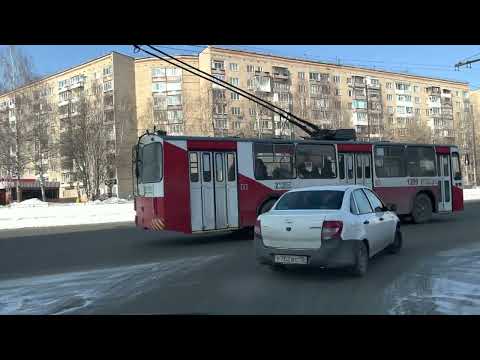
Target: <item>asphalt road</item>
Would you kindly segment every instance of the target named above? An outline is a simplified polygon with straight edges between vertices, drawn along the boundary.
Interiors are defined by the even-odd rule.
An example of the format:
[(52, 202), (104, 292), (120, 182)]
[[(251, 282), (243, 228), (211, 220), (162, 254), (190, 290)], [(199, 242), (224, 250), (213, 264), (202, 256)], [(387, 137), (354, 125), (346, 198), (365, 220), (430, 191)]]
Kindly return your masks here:
[(131, 224), (115, 224), (7, 231), (0, 231), (0, 314), (246, 314), (421, 314), (480, 313), (480, 292), (476, 290), (480, 277), (480, 202), (468, 202), (464, 212), (451, 215), (435, 216), (431, 223), (423, 225), (403, 225), (404, 247), (399, 255), (382, 254), (372, 259), (367, 275), (362, 278), (354, 278), (340, 270), (295, 269), (287, 272), (276, 272), (255, 262), (252, 241), (229, 235), (209, 235), (185, 236), (172, 233), (157, 233), (138, 230)]

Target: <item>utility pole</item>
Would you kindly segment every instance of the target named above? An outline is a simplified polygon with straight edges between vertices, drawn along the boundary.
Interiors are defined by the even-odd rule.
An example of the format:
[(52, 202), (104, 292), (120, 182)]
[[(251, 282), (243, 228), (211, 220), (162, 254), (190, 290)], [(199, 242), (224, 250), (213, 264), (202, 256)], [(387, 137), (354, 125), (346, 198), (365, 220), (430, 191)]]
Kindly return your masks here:
[(476, 154), (477, 156), (476, 149), (476, 138), (475, 125), (475, 121), (473, 109), (473, 105), (470, 105), (470, 118), (472, 122), (473, 140), (473, 160), (474, 164), (473, 168), (474, 182), (475, 186), (477, 186), (477, 178), (476, 173), (477, 167), (477, 163)]
[[(473, 157), (474, 167), (473, 165), (474, 181), (475, 185), (477, 185), (477, 178), (476, 176), (477, 164), (476, 155), (477, 157), (476, 150), (476, 141), (475, 124), (475, 120), (474, 116), (473, 107), (474, 106), (470, 105), (470, 118), (472, 122), (473, 138)], [(480, 58), (470, 60), (466, 61), (460, 61), (456, 64), (455, 65), (455, 69), (458, 71), (462, 66), (466, 66), (470, 69), (472, 63), (480, 62)]]

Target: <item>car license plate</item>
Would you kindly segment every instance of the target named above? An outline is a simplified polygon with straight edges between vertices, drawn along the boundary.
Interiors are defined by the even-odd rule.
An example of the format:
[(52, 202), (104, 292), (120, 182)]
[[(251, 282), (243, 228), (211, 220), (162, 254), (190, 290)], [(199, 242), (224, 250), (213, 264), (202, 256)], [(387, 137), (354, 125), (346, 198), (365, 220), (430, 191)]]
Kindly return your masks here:
[(308, 257), (306, 256), (301, 256), (281, 255), (275, 255), (275, 260), (274, 258), (275, 263), (290, 264), (307, 264), (308, 262)]

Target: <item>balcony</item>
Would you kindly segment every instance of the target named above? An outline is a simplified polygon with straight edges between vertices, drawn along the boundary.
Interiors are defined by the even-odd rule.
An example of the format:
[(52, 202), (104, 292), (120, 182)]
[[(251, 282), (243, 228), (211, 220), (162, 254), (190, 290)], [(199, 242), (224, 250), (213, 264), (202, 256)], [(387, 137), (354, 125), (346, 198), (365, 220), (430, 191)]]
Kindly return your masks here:
[(290, 78), (290, 73), (288, 69), (283, 67), (273, 67), (273, 78), (276, 79), (289, 80)]
[(441, 94), (440, 87), (427, 87), (426, 90), (427, 94), (430, 95), (439, 95)]
[(70, 89), (81, 88), (83, 88), (85, 85), (85, 80), (86, 79), (82, 78), (80, 80), (76, 82), (71, 84), (70, 87)]
[(442, 107), (451, 107), (449, 108), (453, 107), (453, 104), (451, 98), (448, 98), (442, 97), (441, 102)]

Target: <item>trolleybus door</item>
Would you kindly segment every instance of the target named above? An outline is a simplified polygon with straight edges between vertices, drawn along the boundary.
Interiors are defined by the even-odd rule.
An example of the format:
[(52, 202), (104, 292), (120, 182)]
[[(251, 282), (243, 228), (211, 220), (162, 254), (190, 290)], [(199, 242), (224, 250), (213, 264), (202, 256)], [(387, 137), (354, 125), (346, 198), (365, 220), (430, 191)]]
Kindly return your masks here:
[(212, 164), (213, 160), (212, 157), (212, 153), (208, 152), (201, 152), (201, 165), (202, 171), (201, 182), (202, 210), (203, 230), (211, 230), (215, 229), (215, 206), (214, 183), (213, 168)]
[(238, 227), (238, 195), (237, 172), (236, 153), (230, 152), (225, 154), (225, 161), (227, 194), (227, 219), (228, 227), (233, 228)]
[(214, 172), (215, 206), (215, 229), (223, 229), (227, 227), (227, 200), (226, 177), (224, 153), (215, 152), (214, 155)]
[(440, 194), (439, 203), (439, 212), (445, 212), (452, 211), (452, 200), (451, 179), (450, 156), (451, 155), (437, 154), (437, 163), (439, 179)]
[(191, 220), (192, 231), (199, 231), (203, 230), (203, 219), (202, 196), (202, 182), (203, 172), (201, 167), (200, 152), (189, 152), (189, 170), (190, 192), (190, 198)]
[(365, 154), (356, 154), (355, 157), (356, 184), (363, 185), (372, 188), (372, 177), (371, 154)]
[(345, 171), (346, 177), (345, 177), (347, 185), (348, 184), (355, 184), (355, 173), (354, 154), (350, 153), (344, 153), (345, 159)]

